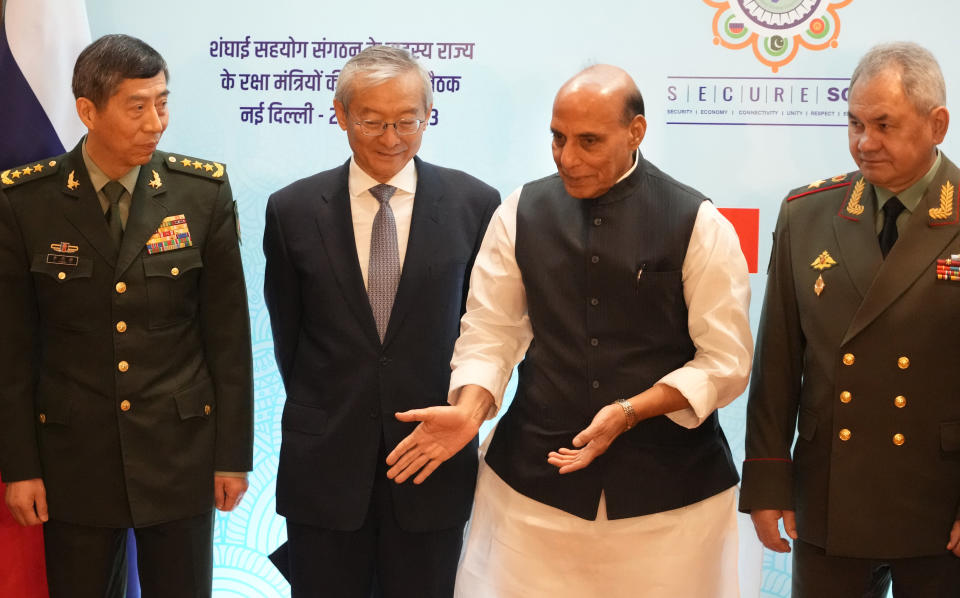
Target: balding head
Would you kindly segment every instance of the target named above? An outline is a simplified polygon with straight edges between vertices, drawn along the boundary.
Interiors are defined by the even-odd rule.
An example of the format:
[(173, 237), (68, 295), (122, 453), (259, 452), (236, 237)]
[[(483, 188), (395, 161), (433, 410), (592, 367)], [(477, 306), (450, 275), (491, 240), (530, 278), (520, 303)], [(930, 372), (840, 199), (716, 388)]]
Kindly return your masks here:
[(553, 156), (567, 192), (575, 198), (595, 198), (607, 192), (632, 165), (634, 154), (644, 135), (646, 127), (642, 97), (632, 78), (622, 69), (609, 65), (596, 65), (582, 71), (566, 82), (557, 93), (554, 103), (551, 130), (553, 134)]

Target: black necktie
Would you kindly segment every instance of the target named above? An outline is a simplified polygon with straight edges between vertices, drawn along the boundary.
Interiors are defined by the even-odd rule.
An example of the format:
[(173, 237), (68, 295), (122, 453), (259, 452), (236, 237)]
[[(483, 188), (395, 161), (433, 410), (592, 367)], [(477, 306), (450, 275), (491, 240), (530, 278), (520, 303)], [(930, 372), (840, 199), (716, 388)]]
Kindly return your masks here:
[(878, 238), (882, 255), (885, 258), (898, 238), (898, 232), (896, 224), (897, 218), (905, 208), (898, 198), (892, 197), (883, 205), (884, 219), (883, 226)]
[(122, 241), (123, 230), (119, 205), (119, 201), (125, 191), (121, 183), (114, 181), (109, 181), (103, 188), (103, 192), (110, 204), (108, 224), (111, 237), (114, 242), (116, 248), (119, 249)]

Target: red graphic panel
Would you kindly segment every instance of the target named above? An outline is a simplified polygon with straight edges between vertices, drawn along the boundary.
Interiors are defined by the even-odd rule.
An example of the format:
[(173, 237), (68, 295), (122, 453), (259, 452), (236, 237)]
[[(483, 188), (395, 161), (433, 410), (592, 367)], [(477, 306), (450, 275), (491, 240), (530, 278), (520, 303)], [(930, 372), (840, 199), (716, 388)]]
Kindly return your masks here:
[(759, 209), (753, 208), (718, 208), (721, 214), (727, 218), (733, 225), (737, 232), (742, 250), (747, 262), (750, 273), (758, 273), (758, 245), (759, 223)]

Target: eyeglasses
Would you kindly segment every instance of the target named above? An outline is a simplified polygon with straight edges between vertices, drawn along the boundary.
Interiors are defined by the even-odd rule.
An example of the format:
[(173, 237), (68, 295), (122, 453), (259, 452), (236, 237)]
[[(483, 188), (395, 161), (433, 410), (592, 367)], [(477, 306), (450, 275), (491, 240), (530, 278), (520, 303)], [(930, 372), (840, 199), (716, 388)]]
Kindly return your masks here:
[(354, 124), (358, 126), (362, 134), (368, 136), (379, 136), (383, 135), (388, 126), (393, 126), (398, 135), (411, 135), (417, 133), (426, 121), (419, 119), (402, 119), (392, 123), (378, 120), (370, 120), (354, 121)]

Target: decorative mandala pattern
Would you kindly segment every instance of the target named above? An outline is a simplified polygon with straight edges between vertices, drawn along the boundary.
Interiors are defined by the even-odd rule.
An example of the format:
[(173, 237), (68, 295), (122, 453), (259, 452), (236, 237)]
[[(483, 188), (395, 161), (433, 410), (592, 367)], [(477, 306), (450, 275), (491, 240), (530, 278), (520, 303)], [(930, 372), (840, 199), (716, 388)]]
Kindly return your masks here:
[(793, 60), (801, 48), (816, 51), (837, 47), (840, 28), (838, 10), (850, 4), (853, 0), (830, 1), (826, 0), (728, 0), (724, 1), (702, 0), (716, 10), (713, 20), (713, 44), (736, 50), (751, 47), (756, 58), (774, 72)]

